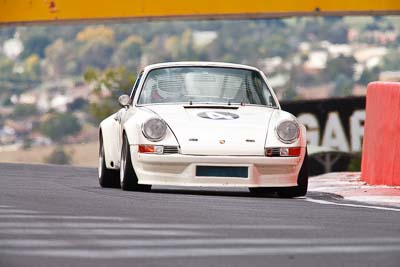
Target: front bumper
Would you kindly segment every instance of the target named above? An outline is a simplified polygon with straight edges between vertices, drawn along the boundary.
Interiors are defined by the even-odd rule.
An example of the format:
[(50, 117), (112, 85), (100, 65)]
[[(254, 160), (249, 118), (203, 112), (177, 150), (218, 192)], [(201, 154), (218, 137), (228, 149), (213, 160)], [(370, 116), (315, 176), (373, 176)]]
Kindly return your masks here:
[[(296, 186), (299, 171), (304, 158), (305, 148), (302, 148), (300, 157), (273, 157), (251, 156), (200, 156), (176, 154), (162, 155), (138, 153), (138, 149), (137, 145), (131, 145), (131, 154), (132, 162), (140, 184), (164, 185), (187, 186), (215, 186), (238, 187), (285, 187)], [(222, 177), (196, 176), (196, 166), (240, 167), (248, 167), (248, 177)]]

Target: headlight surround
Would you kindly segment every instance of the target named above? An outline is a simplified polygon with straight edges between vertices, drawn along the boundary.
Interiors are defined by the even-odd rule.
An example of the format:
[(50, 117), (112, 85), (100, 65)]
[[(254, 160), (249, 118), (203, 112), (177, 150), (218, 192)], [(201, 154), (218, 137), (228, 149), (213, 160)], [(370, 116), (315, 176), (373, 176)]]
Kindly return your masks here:
[(290, 144), (295, 142), (298, 139), (300, 131), (298, 123), (294, 121), (290, 120), (288, 120), (280, 122), (276, 128), (276, 132), (279, 139), (284, 143)]
[(142, 132), (145, 137), (149, 140), (155, 142), (160, 141), (164, 139), (166, 135), (167, 126), (165, 122), (162, 119), (158, 118), (151, 118), (144, 122), (142, 126)]

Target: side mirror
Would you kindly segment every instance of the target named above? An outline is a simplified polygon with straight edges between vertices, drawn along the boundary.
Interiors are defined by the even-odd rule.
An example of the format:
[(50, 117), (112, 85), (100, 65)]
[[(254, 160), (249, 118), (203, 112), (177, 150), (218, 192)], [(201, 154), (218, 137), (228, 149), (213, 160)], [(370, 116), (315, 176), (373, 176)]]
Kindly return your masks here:
[(121, 106), (124, 107), (128, 106), (130, 103), (130, 96), (129, 96), (125, 94), (124, 94), (120, 96), (119, 95), (118, 101)]

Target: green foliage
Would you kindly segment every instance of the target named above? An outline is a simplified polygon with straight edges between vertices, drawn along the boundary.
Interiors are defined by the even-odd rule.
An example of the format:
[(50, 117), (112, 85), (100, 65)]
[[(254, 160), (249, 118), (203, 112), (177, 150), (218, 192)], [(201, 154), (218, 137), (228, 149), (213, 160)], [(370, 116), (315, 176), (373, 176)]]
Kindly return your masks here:
[(347, 170), (353, 172), (357, 172), (361, 171), (361, 162), (362, 156), (361, 152), (359, 153), (357, 153), (353, 154), (349, 162), (349, 164)]
[(133, 85), (136, 77), (132, 74), (126, 72), (124, 68), (109, 68), (103, 71), (89, 67), (84, 74), (84, 80), (90, 85), (93, 97), (97, 100), (89, 104), (89, 111), (96, 123), (100, 122), (101, 120), (115, 112), (119, 109), (119, 105), (117, 99), (121, 94), (130, 94)]
[(86, 99), (82, 98), (77, 98), (72, 102), (68, 104), (67, 103), (67, 108), (69, 112), (75, 111), (79, 111), (79, 110), (83, 111), (87, 111), (86, 110), (88, 106), (88, 101)]
[(392, 21), (391, 21), (384, 17), (380, 16), (374, 16), (373, 19), (374, 20), (370, 23), (366, 24), (365, 29), (371, 31), (390, 31), (395, 29), (393, 24)]
[(78, 56), (80, 63), (80, 70), (84, 70), (88, 67), (95, 67), (103, 69), (110, 65), (110, 59), (113, 54), (115, 49), (114, 32), (112, 28), (103, 26), (89, 26), (78, 33), (76, 37), (78, 48)]
[(113, 44), (94, 41), (86, 43), (80, 48), (78, 56), (80, 58), (81, 66), (82, 71), (88, 67), (96, 67), (102, 69), (106, 68), (110, 63), (110, 58), (113, 53), (114, 49)]
[(119, 66), (123, 66), (130, 70), (135, 71), (138, 69), (141, 58), (143, 52), (144, 40), (140, 36), (132, 35), (127, 38), (119, 45), (114, 54), (113, 59), (114, 64)]
[(25, 59), (24, 66), (24, 70), (26, 77), (32, 80), (38, 80), (40, 77), (41, 73), (40, 64), (40, 60), (38, 56), (36, 54), (32, 54)]
[[(19, 94), (36, 85), (38, 81), (39, 62), (35, 60), (35, 57), (30, 58), (22, 64), (17, 64), (12, 60), (4, 56), (0, 52), (0, 91), (11, 91), (12, 93)], [(15, 72), (16, 67), (20, 68), (22, 67), (23, 72)]]
[(69, 113), (56, 113), (52, 114), (49, 114), (49, 116), (45, 121), (41, 123), (40, 127), (40, 131), (51, 139), (55, 142), (62, 143), (63, 139), (67, 136), (76, 134), (80, 132), (81, 126), (77, 118), (73, 115)]
[[(265, 58), (280, 56), (283, 60), (279, 70), (271, 71), (268, 76), (280, 73), (291, 77), (291, 83), (284, 86), (287, 92), (285, 97), (295, 97), (295, 88), (317, 86), (334, 82), (336, 86), (336, 94), (348, 93), (348, 80), (353, 80), (354, 57), (340, 57), (327, 61), (327, 69), (320, 73), (316, 70), (304, 69), (303, 65), (309, 53), (307, 49), (299, 49), (304, 42), (311, 46), (311, 51), (319, 50), (326, 51), (327, 47), (320, 42), (325, 41), (336, 44), (348, 43), (349, 29), (358, 30), (358, 37), (353, 37), (352, 42), (367, 42), (374, 46), (383, 46), (381, 40), (370, 30), (377, 30), (382, 34), (389, 31), (400, 31), (399, 19), (393, 16), (381, 17), (363, 17), (359, 18), (335, 16), (327, 17), (320, 16), (282, 19), (238, 20), (142, 22), (100, 25), (90, 25), (86, 24), (64, 26), (56, 25), (48, 26), (10, 27), (0, 29), (0, 43), (19, 34), (25, 48), (22, 54), (15, 59), (8, 59), (0, 53), (0, 91), (16, 95), (33, 88), (40, 82), (81, 76), (89, 66), (101, 72), (108, 68), (123, 67), (131, 72), (135, 73), (146, 64), (169, 61), (195, 60), (214, 61), (221, 61), (247, 64), (263, 68)], [(384, 46), (391, 50), (383, 60), (381, 70), (400, 70), (400, 36), (394, 41), (385, 41)], [(99, 103), (109, 96), (99, 95), (99, 100), (89, 108), (101, 118), (119, 106), (115, 103)], [(376, 77), (377, 71), (365, 71), (357, 82), (364, 84)], [(198, 31), (214, 31), (217, 37), (203, 44)], [(129, 83), (129, 90), (133, 83)]]
[(80, 42), (94, 42), (107, 43), (114, 42), (114, 37), (115, 33), (111, 27), (101, 26), (89, 26), (80, 31), (76, 36), (76, 40)]
[(54, 164), (64, 165), (68, 165), (71, 164), (72, 160), (71, 155), (70, 155), (66, 152), (62, 146), (57, 146), (51, 153), (51, 154), (44, 158), (45, 163)]
[(356, 62), (355, 58), (351, 56), (347, 57), (347, 56), (340, 55), (339, 57), (328, 60), (326, 68), (324, 72), (325, 81), (333, 81), (337, 79), (338, 75), (342, 75), (351, 80), (353, 79), (354, 69), (354, 65)]
[(287, 100), (291, 100), (296, 99), (296, 98), (298, 95), (296, 91), (293, 87), (289, 87), (288, 89), (283, 92), (283, 96), (282, 99)]
[(267, 56), (271, 57), (272, 56), (279, 56), (285, 59), (292, 50), (291, 47), (288, 42), (287, 37), (288, 36), (282, 35), (276, 35), (278, 36), (273, 35), (266, 39), (265, 45), (267, 48)]
[(24, 42), (24, 50), (22, 54), (22, 57), (27, 57), (33, 54), (35, 54), (42, 58), (45, 56), (45, 49), (51, 42), (51, 40), (46, 33), (41, 33), (37, 35), (30, 35)]
[[(6, 106), (8, 107), (13, 105), (13, 103), (11, 101), (11, 94), (8, 92), (4, 92), (4, 90), (2, 94), (0, 94), (0, 106)], [(0, 93), (1, 91), (1, 86), (0, 88)]]
[(334, 96), (348, 96), (352, 94), (353, 82), (354, 81), (347, 76), (343, 74), (339, 74), (335, 80), (335, 87)]
[(15, 105), (13, 114), (12, 115), (13, 118), (23, 118), (36, 115), (37, 113), (38, 115), (38, 111), (35, 104), (18, 104), (16, 105)]
[(110, 115), (114, 113), (120, 108), (117, 104), (117, 100), (115, 98), (114, 100), (107, 98), (108, 99), (103, 99), (98, 102), (99, 103), (94, 103), (90, 104), (89, 108), (89, 112), (90, 114), (93, 118), (92, 122), (96, 125), (97, 124)]
[(31, 138), (27, 138), (25, 139), (24, 140), (23, 145), (23, 149), (25, 150), (29, 150), (32, 146), (32, 140)]
[(13, 71), (14, 65), (13, 61), (5, 57), (3, 57), (0, 53), (0, 79), (6, 79), (13, 75), (12, 73)]
[(326, 38), (329, 42), (336, 44), (343, 44), (347, 43), (348, 39), (348, 32), (349, 30), (347, 25), (342, 22), (338, 22), (334, 23), (326, 33), (327, 33)]
[(131, 35), (122, 42), (120, 46), (120, 49), (122, 49), (127, 57), (135, 58), (136, 59), (140, 57), (142, 52), (142, 46), (144, 45), (144, 41), (141, 36)]
[(10, 39), (14, 36), (16, 28), (14, 27), (0, 27), (0, 43), (2, 43), (7, 40)]
[(374, 81), (378, 81), (379, 79), (380, 68), (379, 67), (375, 67), (371, 69), (365, 69), (361, 75), (358, 81), (358, 83), (359, 83), (366, 86), (369, 83)]
[(53, 78), (57, 78), (62, 77), (67, 74), (72, 75), (81, 75), (80, 71), (81, 59), (79, 58), (77, 46), (74, 42), (69, 41), (59, 38), (46, 48), (46, 63), (47, 71), (48, 75)]
[(299, 25), (302, 33), (306, 35), (310, 41), (315, 40), (326, 40), (332, 43), (347, 43), (348, 25), (343, 21), (342, 17), (325, 17), (323, 18), (317, 17), (313, 18), (307, 19), (302, 20), (304, 24), (303, 28), (301, 30), (301, 24)]
[(399, 47), (396, 51), (396, 49), (390, 50), (386, 56), (385, 55), (383, 59), (382, 68), (383, 70), (392, 71), (400, 71), (400, 51)]

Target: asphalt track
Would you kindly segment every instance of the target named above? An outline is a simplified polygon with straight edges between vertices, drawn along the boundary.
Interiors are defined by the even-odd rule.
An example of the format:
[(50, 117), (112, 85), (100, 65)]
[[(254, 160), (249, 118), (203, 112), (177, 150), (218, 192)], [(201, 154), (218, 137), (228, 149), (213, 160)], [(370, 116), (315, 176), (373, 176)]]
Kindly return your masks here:
[(230, 189), (167, 188), (157, 187), (149, 193), (127, 192), (116, 189), (103, 189), (98, 186), (96, 169), (42, 165), (0, 164), (0, 266), (74, 266), (249, 266), (400, 266), (400, 210), (385, 210), (353, 205), (318, 192), (310, 192), (307, 198), (289, 199), (280, 199), (272, 196), (263, 198), (251, 197), (246, 190)]

